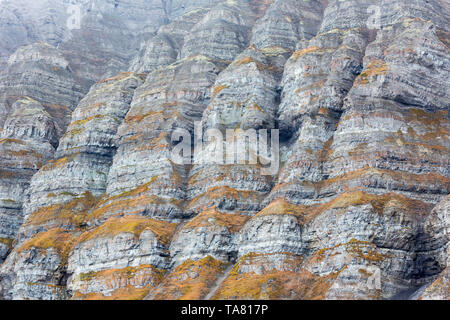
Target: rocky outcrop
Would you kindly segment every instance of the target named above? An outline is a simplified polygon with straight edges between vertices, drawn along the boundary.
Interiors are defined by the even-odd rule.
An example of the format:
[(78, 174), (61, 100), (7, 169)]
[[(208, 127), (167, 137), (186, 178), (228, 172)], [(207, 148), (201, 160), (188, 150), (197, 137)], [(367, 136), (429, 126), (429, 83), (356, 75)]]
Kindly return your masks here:
[[(19, 37), (26, 15), (6, 14), (2, 20), (24, 45), (44, 33), (58, 49), (41, 42), (20, 48), (9, 59), (8, 67), (0, 76), (0, 160), (0, 262), (0, 297), (6, 299), (443, 299), (448, 299), (448, 196), (450, 187), (449, 154), (449, 71), (448, 4), (444, 1), (383, 1), (378, 5), (369, 0), (329, 1), (280, 0), (266, 1), (122, 1), (113, 3), (105, 0), (83, 12), (79, 29), (56, 28), (53, 35), (36, 27), (36, 35)], [(259, 130), (279, 129), (279, 149), (265, 154), (279, 170), (268, 174), (266, 163), (252, 160), (252, 155), (262, 155), (257, 145), (241, 143), (239, 152), (221, 137), (249, 135)], [(172, 155), (186, 141), (176, 140), (182, 128), (183, 138), (202, 144), (180, 164)], [(11, 54), (13, 46), (5, 46), (0, 56)], [(275, 130), (267, 137), (276, 140)], [(1, 10), (12, 10), (10, 3)]]
[(7, 120), (4, 129), (1, 133), (0, 145), (1, 163), (1, 176), (0, 183), (1, 187), (0, 224), (0, 261), (4, 258), (9, 250), (20, 226), (23, 222), (22, 203), (31, 178), (44, 163), (52, 158), (55, 146), (58, 142), (58, 125), (42, 105), (38, 102), (30, 98), (23, 98), (15, 103), (12, 107), (16, 110)]
[[(103, 194), (106, 188), (106, 180), (114, 152), (117, 147), (115, 137), (119, 125), (124, 118), (129, 108), (135, 89), (144, 81), (138, 74), (126, 73), (111, 79), (107, 79), (93, 86), (88, 94), (80, 103), (73, 114), (72, 119), (67, 131), (61, 139), (55, 156), (56, 160), (51, 161), (41, 168), (31, 181), (29, 188), (29, 198), (24, 206), (23, 212), (29, 216), (26, 222), (21, 228), (16, 249), (11, 259), (23, 259), (30, 251), (23, 248), (30, 243), (37, 243), (33, 249), (44, 250), (39, 239), (53, 232), (59, 236), (60, 232), (71, 237), (76, 237), (66, 231), (77, 231), (83, 227), (83, 218), (86, 214), (85, 210), (91, 208), (95, 202), (95, 198)], [(28, 289), (24, 289), (25, 293), (15, 288), (22, 286), (26, 287), (27, 283), (22, 283), (21, 272), (27, 273), (32, 271), (25, 269), (20, 271), (16, 271), (11, 275), (12, 281), (9, 294), (14, 298), (29, 298), (31, 293)], [(67, 253), (63, 258), (61, 251), (54, 262), (62, 273), (68, 267), (62, 263), (67, 263)], [(34, 265), (36, 273), (45, 272), (46, 266)], [(58, 298), (59, 292), (52, 295), (47, 292), (47, 298)], [(61, 176), (68, 178), (64, 180), (53, 178)], [(70, 249), (70, 243), (63, 244)]]
[(0, 74), (0, 123), (2, 127), (0, 133), (1, 165), (0, 186), (1, 184), (0, 225), (1, 250), (0, 261), (11, 248), (12, 241), (16, 236), (24, 217), (23, 202), (32, 176), (48, 161), (52, 159), (60, 138), (65, 131), (70, 118), (71, 111), (82, 96), (84, 88), (76, 79), (64, 58), (54, 47), (44, 43), (38, 43), (18, 49), (10, 58), (7, 70)]
[[(9, 59), (7, 69), (0, 74), (0, 123), (3, 127), (7, 117), (14, 111), (13, 106), (15, 101), (22, 97), (27, 96), (38, 101), (49, 109), (53, 110), (55, 120), (61, 121), (65, 121), (66, 108), (73, 110), (78, 102), (84, 95), (85, 89), (78, 80), (70, 68), (69, 64), (59, 51), (50, 45), (42, 42), (19, 48)], [(60, 125), (62, 133), (65, 129), (67, 123)]]
[(431, 285), (427, 286), (425, 290), (420, 297), (421, 299), (428, 300), (444, 300), (448, 299), (449, 289), (449, 271), (448, 267), (449, 255), (449, 200), (449, 196), (445, 197), (433, 210), (431, 218), (425, 223), (425, 230), (430, 240), (436, 242), (437, 252), (436, 256), (438, 256), (441, 266), (445, 268), (438, 277)]

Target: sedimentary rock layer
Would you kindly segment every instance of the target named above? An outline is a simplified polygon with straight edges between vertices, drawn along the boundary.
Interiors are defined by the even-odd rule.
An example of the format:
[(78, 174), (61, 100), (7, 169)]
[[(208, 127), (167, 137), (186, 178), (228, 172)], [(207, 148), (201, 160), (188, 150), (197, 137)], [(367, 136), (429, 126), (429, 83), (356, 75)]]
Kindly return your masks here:
[[(24, 35), (22, 29), (33, 19), (11, 13), (11, 4), (1, 6), (6, 13), (0, 22), (15, 32), (18, 45), (41, 39), (60, 46), (56, 48), (40, 42), (17, 49), (6, 45), (0, 53), (10, 61), (0, 76), (0, 262), (0, 299), (386, 299), (397, 298), (448, 299), (449, 153), (449, 3), (440, 0), (426, 1), (388, 0), (375, 4), (368, 0), (329, 1), (301, 0), (154, 1), (104, 2), (84, 13), (81, 26), (75, 30), (57, 29), (53, 35), (37, 27), (36, 36)], [(268, 175), (263, 162), (226, 164), (226, 156), (242, 156), (219, 138), (227, 133), (246, 134), (260, 130), (280, 129), (279, 169)], [(203, 143), (191, 162), (183, 164), (173, 161), (173, 153), (182, 142), (172, 138), (181, 128), (192, 142), (203, 132)], [(259, 153), (256, 146), (247, 146), (250, 155)]]

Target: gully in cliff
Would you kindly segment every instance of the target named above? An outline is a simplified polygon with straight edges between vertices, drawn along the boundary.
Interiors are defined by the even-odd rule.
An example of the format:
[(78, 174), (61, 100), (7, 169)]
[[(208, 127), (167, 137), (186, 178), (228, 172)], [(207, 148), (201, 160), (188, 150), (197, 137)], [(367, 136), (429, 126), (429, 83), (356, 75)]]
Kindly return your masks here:
[(270, 152), (269, 149), (269, 137), (267, 129), (261, 129), (257, 131), (253, 129), (244, 130), (240, 129), (230, 129), (224, 130), (226, 139), (224, 139), (223, 131), (216, 129), (208, 129), (204, 134), (201, 122), (194, 123), (194, 138), (187, 129), (178, 128), (173, 131), (172, 138), (173, 147), (171, 153), (171, 160), (176, 164), (182, 165), (189, 164), (203, 164), (212, 163), (222, 165), (244, 164), (253, 165), (261, 164), (261, 175), (277, 175), (279, 168), (279, 129), (270, 129)]

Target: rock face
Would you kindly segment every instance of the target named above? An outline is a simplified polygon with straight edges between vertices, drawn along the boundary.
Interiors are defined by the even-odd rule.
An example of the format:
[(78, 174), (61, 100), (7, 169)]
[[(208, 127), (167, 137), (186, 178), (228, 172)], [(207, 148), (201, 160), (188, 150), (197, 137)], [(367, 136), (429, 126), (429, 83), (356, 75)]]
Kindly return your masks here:
[[(56, 114), (55, 117), (57, 121), (66, 121), (64, 115), (74, 109), (80, 99), (84, 96), (86, 89), (77, 78), (70, 68), (68, 62), (57, 49), (47, 43), (40, 42), (27, 46), (21, 47), (9, 58), (8, 67), (0, 76), (0, 124), (4, 125), (7, 117), (16, 110), (12, 107), (18, 98), (26, 96), (37, 100), (49, 109), (53, 109), (52, 113)], [(61, 124), (61, 131), (65, 130), (64, 124)]]
[(0, 37), (2, 45), (0, 52), (0, 70), (4, 70), (7, 66), (9, 56), (17, 50), (21, 46), (33, 43), (37, 41), (43, 41), (55, 46), (65, 37), (67, 16), (66, 12), (68, 1), (59, 1), (51, 0), (37, 1), (25, 0), (11, 1), (7, 0), (0, 3), (1, 18), (0, 23), (2, 31)]
[[(449, 3), (442, 0), (386, 0), (377, 5), (368, 0), (271, 0), (75, 1), (68, 12), (69, 3), (62, 0), (1, 2), (0, 37), (5, 43), (0, 49), (0, 299), (449, 299), (448, 273), (450, 166), (449, 113), (450, 106)], [(222, 161), (236, 155), (219, 134), (244, 134), (279, 128), (279, 150), (270, 154), (280, 168), (268, 175), (262, 162), (242, 161), (233, 165)], [(185, 164), (173, 161), (173, 153), (182, 143), (172, 137), (182, 129), (188, 140), (198, 142), (198, 131), (206, 132), (201, 148)], [(247, 145), (249, 154), (258, 154), (257, 146)]]
[(53, 47), (45, 43), (41, 42), (20, 48), (9, 58), (8, 67), (0, 76), (0, 124), (3, 128), (0, 132), (1, 165), (0, 186), (1, 186), (0, 219), (0, 261), (4, 258), (9, 250), (19, 228), (23, 221), (24, 213), (23, 207), (24, 196), (28, 189), (31, 177), (48, 161), (52, 159), (61, 137), (64, 133), (70, 119), (71, 112), (82, 97), (85, 89), (73, 73), (64, 57)]
[(0, 246), (0, 259), (4, 259), (20, 226), (23, 222), (22, 204), (24, 192), (28, 189), (31, 177), (44, 163), (52, 158), (55, 144), (58, 140), (57, 124), (54, 120), (40, 103), (30, 98), (23, 98), (14, 104), (15, 111), (6, 121), (0, 142), (1, 158), (1, 175), (0, 184), (2, 189), (0, 212), (1, 219), (0, 228), (1, 241)]

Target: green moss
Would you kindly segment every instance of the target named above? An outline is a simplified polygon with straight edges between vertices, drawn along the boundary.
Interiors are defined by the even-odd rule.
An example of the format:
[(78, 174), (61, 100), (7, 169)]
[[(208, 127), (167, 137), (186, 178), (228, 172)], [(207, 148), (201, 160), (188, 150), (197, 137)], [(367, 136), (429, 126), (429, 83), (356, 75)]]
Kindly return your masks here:
[(12, 244), (14, 240), (15, 239), (5, 238), (0, 237), (0, 243), (7, 246), (8, 248), (12, 248)]

